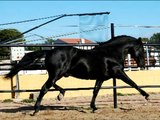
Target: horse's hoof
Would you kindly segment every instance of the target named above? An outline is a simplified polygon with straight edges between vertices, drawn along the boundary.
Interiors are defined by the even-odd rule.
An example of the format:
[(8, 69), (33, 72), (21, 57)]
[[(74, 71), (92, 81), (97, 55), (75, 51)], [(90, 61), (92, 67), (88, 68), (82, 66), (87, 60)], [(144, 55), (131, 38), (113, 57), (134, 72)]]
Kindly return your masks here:
[(34, 114), (30, 114), (30, 116), (35, 116), (37, 112), (32, 113)]
[(64, 96), (63, 95), (61, 92), (57, 97), (57, 100), (60, 101), (62, 100)]
[(33, 114), (30, 115), (33, 116), (34, 116), (38, 114), (39, 110), (40, 109), (36, 109), (33, 113)]
[(92, 114), (93, 112), (94, 114), (97, 109), (95, 106), (92, 110)]
[(149, 95), (145, 96), (145, 98), (148, 102), (149, 99)]

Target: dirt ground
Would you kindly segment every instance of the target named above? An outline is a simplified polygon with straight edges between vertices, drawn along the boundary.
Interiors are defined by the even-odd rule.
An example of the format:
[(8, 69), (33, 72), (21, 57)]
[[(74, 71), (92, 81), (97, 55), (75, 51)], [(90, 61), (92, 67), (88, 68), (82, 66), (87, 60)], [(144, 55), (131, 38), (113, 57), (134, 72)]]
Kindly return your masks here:
[(56, 99), (43, 99), (41, 109), (39, 113), (35, 116), (32, 116), (34, 103), (25, 103), (18, 100), (14, 100), (14, 102), (8, 103), (4, 103), (0, 100), (0, 120), (53, 120), (160, 120), (160, 93), (150, 93), (150, 100), (148, 101), (145, 100), (144, 97), (138, 94), (130, 95), (131, 94), (118, 96), (118, 108), (116, 109), (113, 108), (113, 97), (112, 95), (100, 96), (97, 97), (96, 106), (97, 104), (98, 110), (94, 113), (92, 113), (92, 111), (89, 106), (90, 101), (92, 97), (83, 97), (85, 96), (79, 97), (65, 98), (61, 101), (57, 101)]

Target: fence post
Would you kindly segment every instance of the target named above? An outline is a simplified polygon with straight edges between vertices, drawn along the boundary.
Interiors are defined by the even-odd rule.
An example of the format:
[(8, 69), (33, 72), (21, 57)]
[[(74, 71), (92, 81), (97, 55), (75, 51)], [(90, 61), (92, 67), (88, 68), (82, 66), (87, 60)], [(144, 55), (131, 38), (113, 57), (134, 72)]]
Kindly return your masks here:
[[(116, 78), (113, 78), (113, 92), (114, 104), (114, 108), (117, 108), (117, 95), (116, 82)], [(114, 36), (114, 25), (115, 24), (111, 23), (111, 38), (115, 37)]]
[[(16, 79), (16, 90), (20, 90), (19, 79), (18, 73), (17, 72)], [(17, 99), (20, 93), (19, 92), (15, 94), (17, 95), (15, 96)]]
[(149, 57), (148, 46), (146, 46), (146, 50), (147, 62), (147, 71), (150, 64)]
[(131, 56), (132, 55), (128, 54), (128, 70), (131, 71)]
[[(15, 88), (12, 89), (16, 90), (20, 90), (19, 77), (18, 72), (16, 75), (16, 84)], [(15, 94), (15, 98), (19, 98), (18, 97), (20, 93), (18, 92), (16, 93)], [(19, 61), (16, 61), (16, 65), (18, 62)]]
[[(11, 78), (11, 91), (13, 91), (14, 90), (13, 85), (13, 78)], [(11, 92), (11, 98), (15, 98), (15, 93)]]

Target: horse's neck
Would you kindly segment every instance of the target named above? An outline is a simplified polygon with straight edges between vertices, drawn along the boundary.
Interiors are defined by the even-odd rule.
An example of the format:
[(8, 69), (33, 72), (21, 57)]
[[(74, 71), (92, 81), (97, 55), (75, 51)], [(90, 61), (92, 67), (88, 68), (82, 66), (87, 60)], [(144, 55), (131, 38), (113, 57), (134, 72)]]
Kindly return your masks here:
[(124, 47), (123, 45), (121, 49), (122, 49), (121, 53), (122, 51), (122, 56), (121, 54), (123, 61), (125, 60), (127, 55), (130, 54), (129, 49), (130, 49), (134, 46), (128, 45), (124, 45)]

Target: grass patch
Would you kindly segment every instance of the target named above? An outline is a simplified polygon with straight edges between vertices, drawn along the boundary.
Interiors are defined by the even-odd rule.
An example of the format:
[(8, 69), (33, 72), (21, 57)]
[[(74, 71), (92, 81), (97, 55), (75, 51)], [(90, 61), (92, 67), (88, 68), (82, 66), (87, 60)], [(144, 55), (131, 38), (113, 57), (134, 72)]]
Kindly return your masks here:
[(125, 94), (121, 93), (117, 93), (117, 96), (125, 96)]
[(129, 96), (138, 95), (134, 93), (122, 94), (124, 93), (117, 93), (117, 96)]
[(135, 95), (137, 94), (131, 93), (126, 95), (131, 96)]
[(23, 100), (22, 101), (22, 102), (27, 103), (34, 103), (36, 101), (33, 99), (25, 99)]
[(1, 102), (6, 103), (10, 103), (14, 101), (11, 99), (6, 99)]

